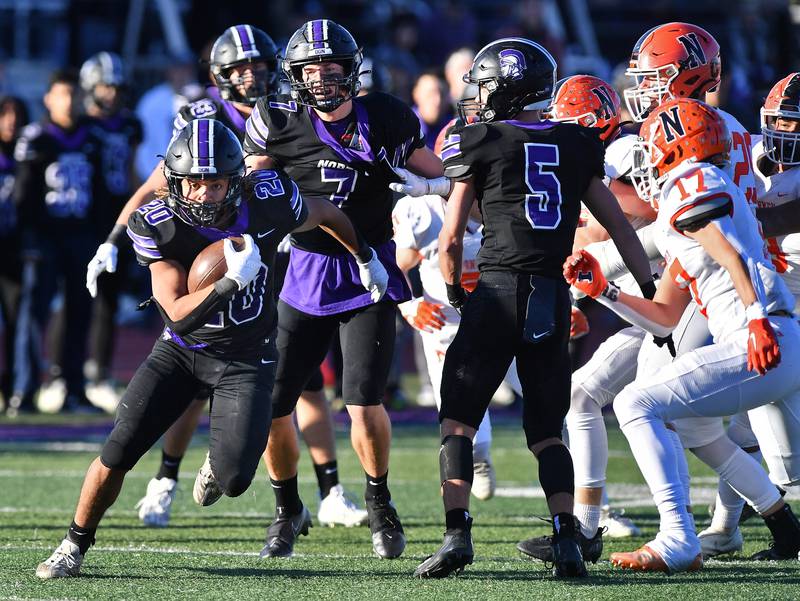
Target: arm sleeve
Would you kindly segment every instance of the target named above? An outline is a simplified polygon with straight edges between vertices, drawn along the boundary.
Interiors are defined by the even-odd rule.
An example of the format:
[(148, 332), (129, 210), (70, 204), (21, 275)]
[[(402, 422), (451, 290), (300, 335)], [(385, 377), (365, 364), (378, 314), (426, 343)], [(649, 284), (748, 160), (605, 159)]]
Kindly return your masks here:
[(486, 128), (485, 124), (478, 123), (465, 126), (457, 124), (450, 128), (446, 134), (442, 149), (442, 159), (444, 167), (444, 175), (457, 181), (467, 179), (475, 175), (477, 165), (476, 156), (479, 143), (486, 136)]
[(290, 177), (283, 172), (272, 170), (258, 170), (249, 175), (248, 187), (252, 185), (251, 202), (270, 202), (269, 211), (270, 219), (275, 225), (278, 232), (276, 237), (280, 238), (302, 226), (308, 218), (308, 210), (297, 185)]
[(270, 131), (267, 123), (264, 117), (268, 112), (264, 104), (265, 99), (261, 99), (256, 103), (250, 116), (246, 121), (245, 136), (243, 146), (244, 152), (250, 154), (265, 154)]
[(137, 261), (140, 265), (147, 266), (157, 261), (164, 260), (158, 244), (159, 234), (156, 228), (148, 223), (145, 218), (145, 215), (140, 208), (129, 216), (127, 233), (132, 242)]

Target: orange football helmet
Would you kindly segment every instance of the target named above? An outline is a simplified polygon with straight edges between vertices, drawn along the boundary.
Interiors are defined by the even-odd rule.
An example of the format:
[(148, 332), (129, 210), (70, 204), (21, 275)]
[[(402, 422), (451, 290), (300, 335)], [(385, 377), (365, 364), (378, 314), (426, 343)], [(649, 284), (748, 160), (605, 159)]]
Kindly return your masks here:
[[(449, 129), (461, 120), (454, 118), (449, 121), (439, 132), (435, 141), (433, 151), (436, 155), (443, 159), (442, 153), (445, 142), (446, 135)], [(465, 123), (470, 124), (478, 122), (478, 118), (475, 116), (468, 116)]]
[(714, 37), (700, 27), (688, 23), (673, 22), (656, 27), (645, 33), (634, 46), (626, 75), (634, 78), (637, 85), (624, 91), (626, 104), (633, 119), (640, 122), (644, 120), (648, 112), (667, 99), (678, 98), (693, 98), (703, 100), (705, 93), (713, 90), (719, 85), (721, 73), (720, 47)]
[(800, 165), (800, 131), (787, 131), (779, 129), (778, 119), (795, 121), (800, 122), (800, 73), (795, 72), (782, 79), (772, 87), (760, 111), (761, 119), (761, 129), (763, 136), (763, 144), (767, 155), (773, 162), (785, 165)]
[(587, 75), (576, 75), (560, 80), (556, 85), (556, 91), (552, 105), (545, 112), (544, 117), (553, 121), (574, 123), (587, 127), (600, 129), (599, 137), (608, 145), (619, 134), (621, 101), (616, 91), (602, 79)]
[(680, 98), (669, 101), (652, 111), (642, 124), (639, 137), (633, 146), (633, 169), (631, 173), (631, 179), (639, 197), (657, 207), (660, 190), (670, 172), (687, 161), (700, 162), (716, 159), (728, 160), (732, 142), (730, 133), (723, 119), (715, 109), (701, 101), (685, 98)]

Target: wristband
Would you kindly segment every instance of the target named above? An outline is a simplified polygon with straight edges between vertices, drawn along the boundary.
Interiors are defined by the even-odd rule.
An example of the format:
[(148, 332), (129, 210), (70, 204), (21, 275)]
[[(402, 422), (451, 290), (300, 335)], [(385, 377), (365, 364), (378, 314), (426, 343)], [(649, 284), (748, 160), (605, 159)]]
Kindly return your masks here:
[(427, 194), (431, 194), (446, 197), (450, 194), (452, 185), (450, 178), (443, 176), (442, 177), (431, 179), (426, 179)]
[(226, 299), (231, 299), (238, 290), (238, 285), (236, 281), (231, 278), (223, 277), (214, 283), (214, 288), (217, 294)]
[(748, 322), (752, 321), (766, 318), (767, 316), (766, 312), (762, 304), (758, 301), (754, 301), (753, 303), (746, 307), (745, 311), (745, 315)]
[(126, 238), (127, 226), (123, 224), (115, 224), (112, 230), (106, 240), (106, 242), (115, 246), (119, 247)]
[(620, 289), (613, 281), (609, 281), (606, 287), (600, 295), (612, 302), (615, 302), (619, 299)]

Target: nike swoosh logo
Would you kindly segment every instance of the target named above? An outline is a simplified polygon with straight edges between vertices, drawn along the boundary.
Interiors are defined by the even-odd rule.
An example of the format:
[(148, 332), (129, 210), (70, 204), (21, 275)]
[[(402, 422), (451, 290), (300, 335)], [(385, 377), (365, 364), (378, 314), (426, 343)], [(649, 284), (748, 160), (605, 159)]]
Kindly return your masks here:
[(549, 332), (545, 332), (540, 334), (533, 333), (532, 335), (534, 339), (537, 339), (547, 335), (548, 333)]
[(275, 360), (267, 360), (261, 359), (261, 364), (268, 364), (275, 363)]
[(325, 469), (324, 472), (327, 475), (335, 473), (339, 470), (335, 469)]
[(377, 485), (376, 486), (380, 484), (380, 483), (369, 480), (369, 484), (373, 485)]
[(265, 232), (259, 233), (257, 234), (257, 238), (260, 239), (272, 233), (277, 228), (273, 228)]

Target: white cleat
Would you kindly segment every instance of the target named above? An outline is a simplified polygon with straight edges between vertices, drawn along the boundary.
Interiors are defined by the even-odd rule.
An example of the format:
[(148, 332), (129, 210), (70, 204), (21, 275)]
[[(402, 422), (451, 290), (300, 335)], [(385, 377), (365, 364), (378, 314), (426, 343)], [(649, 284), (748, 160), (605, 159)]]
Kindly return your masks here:
[(743, 546), (743, 538), (738, 525), (733, 531), (727, 532), (708, 528), (700, 532), (698, 536), (700, 541), (703, 558), (708, 559), (719, 555), (741, 551)]
[(337, 484), (336, 486), (332, 487), (329, 493), (320, 503), (317, 518), (320, 524), (332, 527), (336, 525), (342, 525), (346, 527), (352, 527), (366, 524), (368, 520), (368, 514), (366, 510), (358, 507), (352, 500), (347, 497), (341, 484)]
[(149, 482), (147, 488), (146, 495), (136, 504), (135, 508), (139, 509), (139, 517), (143, 522), (145, 526), (152, 527), (166, 527), (169, 522), (172, 503), (175, 497), (177, 490), (177, 481), (170, 478), (165, 477), (160, 479), (152, 478)]
[(101, 408), (108, 413), (113, 413), (115, 412), (121, 396), (119, 390), (115, 387), (111, 381), (105, 380), (100, 382), (90, 383), (86, 385), (86, 396), (91, 403), (96, 406)]
[(66, 400), (67, 392), (66, 381), (62, 378), (57, 378), (46, 384), (41, 387), (37, 399), (37, 405), (40, 410), (45, 413), (56, 413), (60, 411), (64, 405)]
[(84, 557), (80, 552), (77, 545), (66, 539), (64, 539), (59, 546), (47, 560), (39, 564), (36, 570), (36, 576), (41, 579), (47, 579), (79, 576), (80, 568)]
[(612, 510), (607, 506), (603, 506), (599, 526), (601, 528), (605, 528), (604, 535), (610, 538), (624, 538), (640, 536), (641, 531), (630, 518), (624, 517), (623, 513)]
[(193, 489), (193, 497), (195, 502), (202, 506), (209, 506), (215, 503), (224, 494), (216, 479), (211, 468), (210, 463), (209, 454), (207, 453), (205, 460), (196, 477)]
[(485, 461), (477, 462), (473, 464), (473, 476), (472, 493), (478, 500), (486, 500), (490, 499), (494, 496), (496, 488), (496, 480), (495, 471), (490, 459)]

